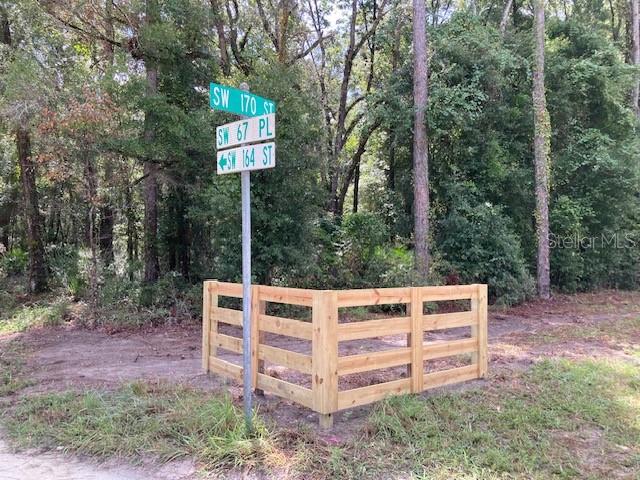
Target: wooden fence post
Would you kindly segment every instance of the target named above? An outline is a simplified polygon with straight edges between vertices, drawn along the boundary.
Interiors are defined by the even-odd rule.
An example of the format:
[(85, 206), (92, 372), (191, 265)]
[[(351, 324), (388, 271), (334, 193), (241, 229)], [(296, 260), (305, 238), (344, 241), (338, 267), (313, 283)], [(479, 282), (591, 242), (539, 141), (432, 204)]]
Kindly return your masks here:
[(251, 334), (251, 340), (252, 350), (251, 354), (252, 370), (252, 387), (257, 394), (261, 395), (265, 394), (261, 389), (257, 389), (257, 383), (258, 373), (264, 373), (264, 361), (259, 359), (259, 355), (260, 343), (262, 343), (264, 339), (264, 335), (260, 332), (260, 315), (266, 313), (266, 303), (260, 299), (260, 285), (252, 285), (252, 321), (251, 325), (252, 329)]
[(314, 408), (320, 415), (320, 428), (331, 428), (333, 421), (333, 414), (338, 408), (338, 338), (337, 334), (338, 322), (337, 291), (314, 291), (312, 311), (312, 391)]
[(213, 345), (210, 342), (211, 335), (215, 336), (217, 333), (217, 321), (215, 317), (214, 311), (217, 306), (218, 301), (217, 296), (217, 281), (208, 280), (203, 282), (203, 315), (202, 338), (202, 367), (206, 374), (210, 371), (209, 364), (209, 357), (216, 355), (215, 341)]
[(471, 302), (471, 309), (474, 320), (474, 324), (471, 328), (472, 338), (476, 339), (477, 343), (477, 352), (472, 354), (472, 363), (477, 365), (477, 373), (480, 378), (484, 377), (487, 372), (487, 316), (487, 285), (482, 284), (478, 284), (472, 297)]
[(423, 389), (424, 367), (424, 352), (423, 341), (424, 337), (422, 292), (420, 287), (411, 287), (411, 302), (410, 306), (411, 320), (411, 329), (409, 346), (411, 347), (411, 362), (410, 366), (411, 378), (411, 389), (412, 393), (420, 393)]
[(478, 339), (478, 371), (479, 377), (483, 378), (486, 376), (488, 368), (488, 310), (487, 306), (488, 302), (488, 289), (486, 284), (478, 285), (478, 329), (477, 333)]

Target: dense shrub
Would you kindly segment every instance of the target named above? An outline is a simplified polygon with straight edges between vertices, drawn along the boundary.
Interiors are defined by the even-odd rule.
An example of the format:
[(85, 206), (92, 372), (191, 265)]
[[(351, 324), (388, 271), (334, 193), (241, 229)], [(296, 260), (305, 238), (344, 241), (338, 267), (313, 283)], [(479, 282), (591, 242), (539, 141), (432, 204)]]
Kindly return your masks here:
[(7, 275), (17, 275), (22, 274), (26, 271), (28, 264), (28, 253), (20, 247), (14, 247), (0, 256), (0, 271), (3, 271)]
[(527, 269), (519, 240), (511, 228), (509, 220), (498, 207), (485, 203), (470, 206), (460, 201), (437, 225), (437, 246), (443, 261), (437, 265), (442, 275), (462, 283), (488, 283), (490, 300), (507, 305), (522, 301), (533, 292), (534, 282)]

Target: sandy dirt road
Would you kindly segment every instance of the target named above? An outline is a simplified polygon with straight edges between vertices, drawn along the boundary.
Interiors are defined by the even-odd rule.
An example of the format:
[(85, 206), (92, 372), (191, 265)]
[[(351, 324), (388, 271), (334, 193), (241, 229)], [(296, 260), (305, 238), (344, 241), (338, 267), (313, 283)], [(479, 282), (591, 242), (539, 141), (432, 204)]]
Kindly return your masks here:
[(0, 480), (190, 480), (195, 478), (195, 466), (191, 461), (179, 462), (153, 467), (136, 467), (113, 463), (101, 465), (89, 460), (80, 459), (58, 453), (39, 453), (31, 452), (13, 453), (4, 440), (0, 439)]

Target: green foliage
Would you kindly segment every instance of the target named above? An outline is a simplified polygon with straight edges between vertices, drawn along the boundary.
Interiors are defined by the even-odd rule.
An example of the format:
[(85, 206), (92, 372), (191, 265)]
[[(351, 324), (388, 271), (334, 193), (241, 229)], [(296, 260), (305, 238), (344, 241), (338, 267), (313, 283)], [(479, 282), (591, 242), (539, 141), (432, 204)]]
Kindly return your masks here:
[(500, 304), (507, 305), (520, 302), (533, 293), (533, 280), (527, 269), (519, 240), (512, 227), (510, 221), (499, 208), (488, 203), (472, 204), (473, 200), (464, 201), (462, 195), (457, 198), (456, 204), (436, 227), (436, 238), (442, 260), (437, 266), (442, 276), (455, 282), (466, 283), (487, 283), (489, 287), (489, 296)]
[(341, 453), (350, 459), (341, 478), (374, 477), (381, 471), (389, 472), (390, 465), (399, 470), (410, 469), (420, 478), (586, 478), (594, 474), (591, 461), (577, 459), (571, 443), (559, 441), (566, 435), (572, 438), (595, 435), (594, 441), (598, 452), (627, 452), (624, 456), (602, 456), (603, 463), (595, 466), (596, 471), (611, 471), (630, 472), (638, 468), (639, 458), (629, 449), (640, 432), (640, 426), (635, 410), (638, 399), (637, 368), (623, 361), (591, 361), (577, 362), (545, 360), (535, 366), (529, 373), (517, 374), (509, 386), (501, 384), (500, 388), (454, 393), (442, 393), (426, 399), (416, 396), (393, 397), (377, 405), (370, 417), (369, 438)]
[[(411, 30), (400, 5), (394, 3), (350, 64), (344, 56), (350, 40), (347, 20), (341, 18), (317, 45), (306, 4), (288, 14), (281, 40), (266, 30), (280, 21), (268, 7), (264, 24), (258, 6), (250, 2), (239, 11), (216, 12), (216, 2), (165, 0), (158, 2), (157, 22), (143, 22), (145, 2), (124, 2), (119, 9), (113, 56), (98, 33), (106, 29), (90, 6), (71, 1), (56, 3), (56, 16), (87, 18), (85, 35), (50, 26), (51, 4), (26, 0), (4, 10), (14, 43), (0, 45), (0, 109), (6, 121), (0, 129), (0, 242), (14, 248), (0, 260), (4, 274), (24, 273), (29, 228), (20, 210), (20, 171), (16, 161), (15, 128), (19, 123), (30, 132), (32, 156), (38, 166), (37, 188), (54, 288), (61, 286), (76, 299), (84, 298), (95, 280), (106, 292), (100, 293), (102, 306), (121, 298), (120, 320), (134, 310), (145, 324), (171, 312), (174, 319), (194, 314), (199, 307), (197, 283), (205, 277), (238, 282), (241, 268), (239, 176), (215, 174), (215, 126), (235, 119), (234, 115), (209, 110), (208, 85), (210, 81), (236, 86), (245, 81), (255, 93), (277, 101), (277, 167), (252, 174), (253, 282), (329, 289), (410, 284), (413, 219), (413, 99)], [(505, 34), (499, 32), (499, 10), (485, 3), (477, 9), (460, 4), (429, 18), (430, 46), (428, 123), (432, 281), (489, 282), (491, 299), (509, 305), (529, 295), (536, 262), (534, 207), (531, 16), (517, 4)], [(640, 283), (640, 206), (637, 201), (640, 180), (638, 122), (630, 108), (628, 95), (638, 71), (627, 64), (626, 6), (581, 0), (563, 15), (548, 11), (545, 89), (551, 124), (551, 276), (555, 289), (573, 291), (603, 287), (636, 288)], [(144, 165), (158, 165), (158, 236), (145, 238)], [(113, 264), (103, 248), (96, 279), (91, 277), (90, 205), (94, 205), (94, 235), (103, 242), (108, 211), (115, 222)], [(163, 279), (158, 285), (141, 285), (145, 248), (156, 246)], [(337, 190), (346, 199), (345, 212), (352, 210), (356, 175), (360, 189), (356, 215), (327, 213), (330, 193)], [(360, 2), (355, 20), (357, 39), (372, 25), (373, 3)], [(597, 246), (558, 247), (558, 242), (571, 238), (600, 239)], [(221, 20), (227, 44), (224, 51), (216, 28), (202, 28), (202, 19)], [(346, 88), (348, 109), (339, 111), (346, 64), (353, 68)], [(337, 3), (320, 4), (320, 27), (337, 11)], [(363, 140), (367, 140), (358, 169), (351, 163)], [(149, 88), (146, 72), (157, 71), (157, 88)], [(365, 138), (369, 124), (380, 126)], [(343, 114), (345, 132), (336, 131)]]
[(553, 237), (552, 262), (552, 279), (558, 287), (570, 291), (596, 288), (600, 286), (634, 288), (639, 284), (639, 256), (636, 241), (640, 234), (639, 224), (640, 212), (637, 196), (640, 167), (637, 161), (640, 151), (635, 119), (628, 107), (627, 92), (630, 88), (632, 70), (624, 62), (612, 44), (598, 32), (574, 21), (568, 22), (553, 22), (550, 29), (550, 46), (548, 82), (551, 122), (555, 126), (553, 140), (554, 160), (551, 216)]
[(316, 234), (320, 247), (312, 265), (305, 273), (311, 286), (322, 288), (361, 288), (387, 286), (401, 286), (412, 282), (412, 255), (405, 247), (388, 245), (388, 227), (380, 216), (370, 213), (346, 214), (341, 223), (326, 219), (317, 226)]
[(29, 260), (28, 256), (28, 252), (19, 247), (14, 247), (0, 256), (0, 270), (4, 272), (8, 276), (24, 274), (26, 272)]
[(24, 398), (12, 413), (7, 425), (8, 434), (22, 446), (62, 446), (68, 451), (99, 456), (136, 456), (141, 452), (167, 460), (193, 455), (214, 470), (229, 467), (247, 467), (264, 462), (273, 447), (266, 428), (259, 418), (254, 419), (255, 433), (247, 434), (242, 411), (234, 405), (229, 397), (220, 397), (184, 388), (138, 383), (133, 383), (112, 393), (88, 392), (83, 394), (73, 393), (58, 393)]
[(55, 286), (56, 285), (62, 286), (70, 295), (76, 299), (82, 298), (86, 291), (87, 282), (85, 278), (85, 272), (82, 271), (80, 253), (77, 247), (69, 245), (60, 245), (52, 244), (47, 251), (49, 266)]
[(63, 323), (69, 304), (68, 299), (63, 298), (56, 301), (47, 301), (46, 299), (40, 303), (29, 305), (16, 305), (12, 308), (0, 310), (0, 334), (7, 334), (26, 331), (30, 328), (48, 326), (58, 326)]

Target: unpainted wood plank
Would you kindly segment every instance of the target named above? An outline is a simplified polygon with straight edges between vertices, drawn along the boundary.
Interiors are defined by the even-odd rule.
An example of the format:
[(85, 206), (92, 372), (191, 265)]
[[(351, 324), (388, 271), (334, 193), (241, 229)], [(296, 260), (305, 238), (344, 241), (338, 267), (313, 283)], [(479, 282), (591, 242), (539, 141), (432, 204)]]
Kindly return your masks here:
[(312, 342), (312, 385), (314, 410), (319, 413), (326, 414), (336, 412), (338, 405), (338, 320), (337, 291), (316, 291), (313, 301), (312, 322), (313, 333)]
[(424, 330), (436, 330), (462, 327), (475, 325), (477, 321), (474, 317), (472, 311), (462, 311), (460, 312), (456, 312), (441, 314), (429, 314), (423, 316), (423, 322)]
[(271, 393), (302, 405), (308, 408), (314, 409), (312, 393), (311, 390), (295, 384), (260, 373), (259, 372), (257, 380), (257, 387), (268, 393)]
[(260, 330), (268, 332), (292, 337), (307, 340), (312, 340), (312, 324), (309, 322), (305, 322), (298, 320), (275, 316), (267, 315), (260, 315)]
[(408, 333), (411, 331), (411, 317), (406, 316), (356, 322), (344, 323), (338, 325), (338, 333), (339, 341), (346, 341)]
[(228, 378), (231, 378), (239, 382), (242, 382), (243, 370), (241, 366), (236, 365), (230, 362), (211, 356), (209, 359), (211, 371)]
[(212, 313), (218, 323), (223, 323), (236, 326), (242, 327), (242, 311), (238, 310), (221, 307), (217, 307), (212, 309)]
[(260, 345), (259, 358), (273, 363), (277, 365), (281, 365), (301, 372), (307, 374), (312, 374), (312, 358), (311, 356), (268, 345)]
[(261, 286), (260, 291), (260, 300), (264, 301), (305, 306), (312, 306), (313, 300), (314, 290), (282, 287), (266, 286)]
[(478, 345), (476, 338), (469, 338), (467, 339), (427, 342), (423, 343), (424, 360), (428, 360), (467, 353), (477, 352)]
[(484, 378), (487, 374), (488, 370), (488, 310), (487, 304), (488, 300), (488, 290), (486, 284), (477, 285), (479, 290), (478, 295), (478, 307), (479, 311), (478, 316), (478, 342), (479, 352), (478, 356), (479, 376)]
[(477, 365), (468, 365), (461, 367), (435, 372), (424, 374), (424, 389), (429, 389), (478, 378)]
[(475, 285), (454, 285), (452, 286), (433, 286), (419, 287), (422, 300), (426, 302), (433, 301), (444, 301), (470, 299), (476, 291)]
[[(217, 303), (217, 296), (212, 287), (213, 281), (205, 281), (203, 284), (203, 312), (202, 335), (202, 367), (205, 373), (209, 372), (209, 356), (211, 355), (215, 356), (216, 354), (215, 350), (211, 352), (210, 334), (212, 327), (211, 311), (213, 306), (213, 302)], [(217, 325), (214, 324), (216, 327), (215, 331), (217, 332)]]
[(411, 392), (411, 378), (404, 378), (388, 382), (354, 389), (345, 391), (339, 392), (338, 397), (338, 409), (340, 410), (370, 403), (380, 400), (388, 396), (407, 393)]
[(411, 362), (411, 347), (406, 347), (386, 351), (370, 352), (360, 354), (338, 357), (338, 372), (339, 376), (362, 372), (408, 364)]
[(476, 351), (472, 354), (471, 359), (472, 364), (476, 365), (479, 374), (478, 354), (479, 350), (478, 335), (479, 313), (479, 303), (478, 290), (477, 288), (473, 295), (470, 302), (472, 315), (474, 322), (471, 326), (471, 337), (476, 344)]
[(242, 338), (235, 337), (224, 334), (219, 333), (214, 336), (212, 335), (211, 341), (216, 347), (225, 349), (226, 350), (241, 354), (242, 352)]
[(402, 287), (400, 288), (388, 288), (366, 289), (343, 290), (337, 291), (338, 297), (338, 307), (370, 306), (375, 305), (409, 303), (411, 300), (411, 287)]
[(411, 290), (411, 332), (410, 337), (411, 359), (411, 389), (413, 393), (418, 393), (422, 391), (424, 368), (423, 348), (422, 348), (424, 329), (422, 318), (423, 316), (423, 301), (420, 292), (420, 287), (413, 287)]
[(251, 290), (251, 365), (252, 389), (257, 390), (257, 376), (259, 372), (263, 372), (264, 368), (264, 363), (259, 358), (259, 351), (262, 346), (260, 345), (261, 341), (259, 326), (259, 321), (260, 315), (266, 310), (266, 303), (259, 298), (260, 286), (256, 285), (252, 285)]
[(242, 298), (242, 284), (238, 283), (221, 282), (217, 282), (218, 296), (224, 296), (231, 297)]

